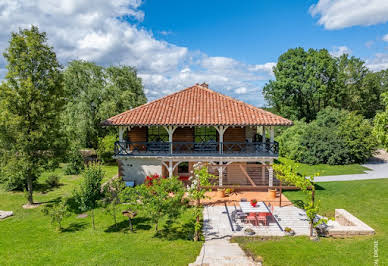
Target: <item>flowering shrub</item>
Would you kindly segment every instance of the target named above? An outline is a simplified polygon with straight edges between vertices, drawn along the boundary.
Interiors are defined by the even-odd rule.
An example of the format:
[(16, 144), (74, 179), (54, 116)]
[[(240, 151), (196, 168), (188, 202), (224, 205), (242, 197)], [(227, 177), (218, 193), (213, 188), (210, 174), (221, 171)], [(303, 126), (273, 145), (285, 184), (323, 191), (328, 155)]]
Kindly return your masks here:
[[(151, 176), (146, 176), (145, 181), (144, 179), (144, 184), (147, 186), (151, 186), (158, 182), (162, 178), (156, 173)], [(165, 178), (164, 176), (163, 178)]]

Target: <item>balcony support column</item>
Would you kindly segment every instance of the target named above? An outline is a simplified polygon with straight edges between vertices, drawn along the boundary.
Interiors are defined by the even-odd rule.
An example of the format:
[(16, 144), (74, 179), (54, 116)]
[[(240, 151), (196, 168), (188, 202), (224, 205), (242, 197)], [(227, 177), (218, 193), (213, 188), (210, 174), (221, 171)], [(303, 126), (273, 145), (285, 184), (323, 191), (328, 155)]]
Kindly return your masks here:
[(263, 152), (266, 152), (266, 127), (264, 126), (262, 126), (262, 138)]
[(124, 127), (120, 126), (119, 127), (119, 142), (123, 142), (123, 139)]
[(164, 128), (165, 128), (169, 135), (170, 152), (171, 155), (173, 152), (173, 144), (172, 146), (173, 138), (173, 134), (177, 127), (178, 126), (164, 126)]
[[(222, 154), (223, 152), (223, 136), (228, 127), (229, 126), (215, 126), (215, 128), (219, 134), (219, 154)], [(222, 184), (222, 181), (221, 182)]]
[(272, 187), (273, 185), (273, 169), (272, 165), (269, 165), (268, 169), (269, 173), (269, 186)]
[(274, 146), (273, 148), (274, 142), (274, 128), (272, 125), (270, 128), (270, 146), (269, 153), (272, 154), (273, 154), (273, 152)]

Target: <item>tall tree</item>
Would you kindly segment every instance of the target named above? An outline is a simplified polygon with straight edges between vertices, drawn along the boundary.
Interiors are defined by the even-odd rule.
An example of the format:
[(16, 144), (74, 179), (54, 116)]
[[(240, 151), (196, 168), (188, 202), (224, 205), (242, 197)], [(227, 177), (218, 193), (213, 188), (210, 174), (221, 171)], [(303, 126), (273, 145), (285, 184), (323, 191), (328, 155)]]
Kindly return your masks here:
[(269, 82), (263, 89), (266, 100), (281, 114), (292, 119), (299, 119), (306, 118), (307, 122), (313, 120), (320, 109), (330, 105), (331, 98), (335, 91), (336, 66), (335, 61), (330, 55), (326, 49), (318, 50), (310, 49), (306, 51), (302, 48), (290, 49), (279, 57), (278, 62), (274, 70), (276, 80)]
[(146, 101), (141, 80), (138, 76), (134, 68), (127, 66), (113, 66), (106, 68), (102, 67), (90, 62), (82, 61), (71, 61), (65, 72), (65, 87), (68, 98), (66, 108), (64, 115), (64, 123), (69, 136), (72, 141), (77, 140), (77, 145), (84, 147), (97, 147), (99, 137), (103, 137), (107, 134), (107, 130), (101, 128), (100, 123), (101, 121), (114, 115), (145, 103)]
[(332, 107), (356, 112), (368, 118), (373, 118), (377, 111), (383, 109), (379, 103), (381, 93), (387, 85), (387, 75), (383, 73), (373, 73), (369, 71), (362, 60), (345, 54), (338, 58), (332, 57), (326, 49), (316, 50), (310, 48), (307, 52), (302, 48), (290, 49), (279, 57), (277, 65), (274, 68), (275, 79), (266, 84), (263, 90), (265, 98), (272, 107), (280, 114), (291, 119), (304, 119), (308, 122), (314, 120), (318, 112), (327, 107)]
[(332, 106), (332, 107), (341, 108), (351, 111), (355, 111), (367, 118), (373, 118), (378, 110), (382, 109), (380, 102), (380, 95), (382, 91), (382, 85), (380, 82), (381, 76), (368, 70), (365, 64), (365, 62), (358, 58), (344, 54), (337, 59), (338, 74), (336, 83), (337, 89), (337, 95), (336, 100)]
[(60, 128), (60, 113), (64, 104), (64, 92), (62, 84), (63, 79), (60, 65), (52, 48), (47, 43), (46, 33), (40, 33), (38, 27), (33, 26), (29, 29), (21, 29), (16, 33), (12, 33), (9, 45), (3, 55), (8, 62), (6, 80), (1, 84), (0, 97), (1, 105), (0, 125), (1, 131), (0, 140), (3, 165), (3, 173), (8, 172), (10, 179), (18, 175), (28, 192), (28, 203), (33, 204), (33, 185), (43, 169), (49, 166), (52, 161), (56, 159), (58, 154), (62, 151), (63, 145)]

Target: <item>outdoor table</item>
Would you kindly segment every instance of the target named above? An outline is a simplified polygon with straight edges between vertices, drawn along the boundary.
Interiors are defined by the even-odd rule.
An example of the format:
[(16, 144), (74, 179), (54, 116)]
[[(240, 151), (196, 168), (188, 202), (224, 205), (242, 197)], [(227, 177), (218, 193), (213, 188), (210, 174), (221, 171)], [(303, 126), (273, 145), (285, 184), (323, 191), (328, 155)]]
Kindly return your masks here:
[(270, 213), (269, 209), (267, 207), (264, 202), (257, 202), (256, 207), (253, 207), (250, 202), (240, 202), (240, 205), (242, 212), (247, 213), (256, 213), (260, 212), (265, 213)]

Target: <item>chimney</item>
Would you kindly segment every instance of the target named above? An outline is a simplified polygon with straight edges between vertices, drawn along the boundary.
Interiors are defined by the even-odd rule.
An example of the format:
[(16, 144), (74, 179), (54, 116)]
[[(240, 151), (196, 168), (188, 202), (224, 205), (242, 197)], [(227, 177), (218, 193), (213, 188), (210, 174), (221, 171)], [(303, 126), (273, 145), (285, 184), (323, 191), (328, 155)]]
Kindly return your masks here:
[(203, 82), (200, 86), (207, 88), (208, 88), (208, 84), (204, 82)]

